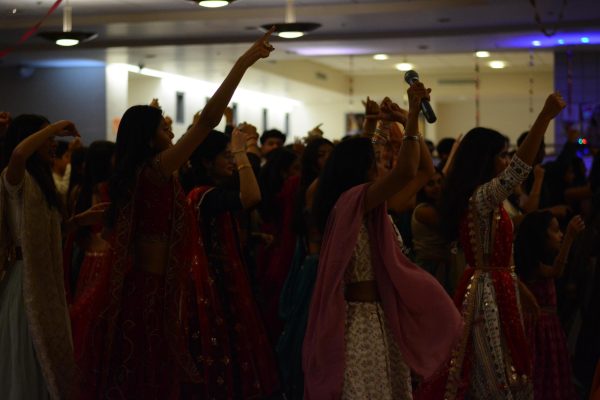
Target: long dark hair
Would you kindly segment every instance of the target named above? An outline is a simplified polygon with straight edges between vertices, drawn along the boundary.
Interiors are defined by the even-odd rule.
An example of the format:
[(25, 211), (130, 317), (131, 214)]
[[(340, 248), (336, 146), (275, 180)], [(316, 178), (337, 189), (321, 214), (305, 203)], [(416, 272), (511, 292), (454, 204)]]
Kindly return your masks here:
[(442, 190), (439, 206), (441, 224), (440, 225), (443, 234), (449, 240), (455, 240), (458, 235), (458, 228), (460, 219), (467, 210), (469, 200), (477, 187), (489, 181), (495, 177), (495, 157), (506, 147), (506, 137), (492, 129), (478, 127), (471, 130), (465, 135), (457, 150), (445, 180)]
[(370, 140), (366, 138), (352, 138), (341, 142), (335, 147), (328, 160), (319, 178), (319, 182), (313, 205), (313, 212), (318, 228), (323, 233), (331, 210), (341, 195), (343, 193), (353, 187), (369, 181), (369, 174), (373, 167), (375, 162), (375, 156), (372, 145)]
[[(431, 205), (436, 205), (437, 201), (427, 196), (426, 192), (425, 191), (425, 187), (428, 183), (425, 186), (420, 189), (416, 196), (416, 203), (418, 204), (423, 203), (427, 203)], [(434, 176), (439, 174), (442, 178), (442, 183), (443, 181), (444, 175), (442, 171), (439, 167), (435, 167), (435, 173), (431, 178), (430, 180), (432, 180)]]
[(267, 162), (263, 167), (259, 175), (259, 183), (261, 191), (261, 196), (262, 200), (259, 206), (259, 212), (264, 221), (271, 221), (278, 215), (278, 211), (282, 208), (277, 202), (277, 196), (283, 187), (285, 178), (283, 173), (289, 170), (298, 157), (294, 152), (284, 148), (279, 148), (270, 152), (267, 158)]
[[(89, 147), (87, 154), (80, 192), (77, 200), (75, 204), (75, 214), (80, 213), (88, 209), (92, 206), (92, 200), (95, 187), (99, 184), (108, 181), (112, 174), (112, 161), (116, 146), (115, 143), (108, 141), (95, 141)], [(87, 236), (89, 229), (80, 229), (80, 237)]]
[(111, 200), (111, 204), (107, 211), (107, 226), (113, 227), (117, 217), (117, 212), (132, 196), (137, 175), (141, 167), (152, 159), (158, 153), (153, 144), (153, 139), (162, 120), (162, 111), (156, 108), (144, 105), (137, 105), (129, 108), (123, 115), (118, 128), (115, 155), (115, 166), (114, 173), (109, 182), (109, 192)]
[(192, 154), (189, 160), (189, 167), (180, 171), (180, 181), (185, 192), (188, 193), (197, 186), (208, 185), (215, 185), (214, 179), (210, 175), (204, 164), (205, 161), (212, 161), (221, 153), (225, 151), (230, 140), (224, 133), (216, 130), (212, 130), (205, 139), (196, 149)]
[(520, 278), (526, 281), (535, 280), (535, 273), (538, 269), (539, 263), (544, 263), (548, 265), (552, 264), (553, 260), (556, 255), (548, 251), (547, 242), (548, 236), (547, 231), (554, 217), (550, 211), (536, 211), (526, 215), (520, 224), (516, 233), (514, 245), (514, 256), (516, 271)]
[(319, 175), (321, 171), (318, 165), (319, 152), (320, 146), (327, 145), (333, 147), (333, 143), (325, 138), (315, 138), (308, 143), (303, 153), (301, 163), (301, 174), (298, 192), (296, 198), (295, 211), (293, 223), (293, 230), (300, 235), (306, 235), (306, 220), (305, 216), (306, 200), (306, 193), (309, 187)]
[[(31, 114), (24, 114), (13, 119), (6, 133), (5, 150), (4, 158), (8, 164), (12, 153), (19, 143), (28, 137), (42, 129), (44, 126), (49, 124), (49, 120), (43, 116)], [(41, 159), (36, 151), (26, 160), (26, 170), (34, 179), (42, 191), (49, 208), (55, 208), (62, 212), (62, 205), (60, 201), (52, 175), (51, 165)]]
[(68, 215), (73, 214), (75, 206), (71, 201), (73, 191), (76, 187), (80, 187), (83, 183), (85, 171), (85, 161), (87, 156), (88, 148), (86, 147), (80, 147), (73, 150), (71, 156), (71, 173), (69, 179), (69, 184), (67, 192), (67, 208)]

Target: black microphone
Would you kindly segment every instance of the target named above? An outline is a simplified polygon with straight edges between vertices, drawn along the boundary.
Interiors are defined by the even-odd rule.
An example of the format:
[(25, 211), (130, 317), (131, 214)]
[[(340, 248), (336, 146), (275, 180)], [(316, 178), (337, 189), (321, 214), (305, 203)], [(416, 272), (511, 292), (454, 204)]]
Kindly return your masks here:
[[(428, 123), (434, 123), (437, 119), (437, 118), (431, 106), (429, 101), (426, 99), (422, 99), (421, 104), (421, 110), (425, 118)], [(410, 85), (416, 82), (419, 82), (419, 76), (417, 72), (413, 70), (410, 70), (405, 73), (404, 78), (406, 82)]]

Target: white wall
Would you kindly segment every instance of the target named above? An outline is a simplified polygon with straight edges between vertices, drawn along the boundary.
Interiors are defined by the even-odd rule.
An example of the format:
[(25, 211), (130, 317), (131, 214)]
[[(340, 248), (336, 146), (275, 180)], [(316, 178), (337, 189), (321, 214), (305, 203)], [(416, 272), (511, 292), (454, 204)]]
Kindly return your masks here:
[[(256, 91), (250, 91), (241, 84), (233, 98), (237, 106), (237, 122), (247, 122), (255, 125), (262, 132), (263, 109), (267, 108), (267, 123), (265, 128), (285, 130), (285, 114), (290, 113), (290, 136), (287, 143), (292, 143), (294, 137), (301, 137), (318, 124), (322, 123), (322, 129), (329, 139), (340, 139), (345, 133), (345, 114), (352, 112), (363, 112), (362, 101), (367, 95), (376, 100), (389, 96), (406, 108), (406, 84), (395, 74), (387, 76), (358, 76), (354, 78), (353, 96), (317, 87), (294, 83), (295, 90), (287, 94), (286, 98)], [(553, 75), (551, 71), (537, 72), (534, 76), (533, 113), (529, 112), (529, 72), (494, 71), (480, 75), (480, 125), (495, 129), (510, 137), (513, 144), (520, 133), (527, 129), (541, 108), (547, 95), (553, 91)], [(170, 76), (159, 78), (130, 72), (124, 84), (122, 74), (115, 78), (119, 84), (111, 83), (111, 74), (107, 74), (108, 121), (114, 118), (111, 111), (116, 108), (115, 104), (122, 108), (120, 114), (129, 106), (137, 104), (148, 104), (153, 97), (158, 97), (166, 115), (175, 116), (176, 92), (183, 92), (185, 96), (185, 123), (174, 123), (174, 132), (177, 138), (184, 133), (194, 114), (205, 105), (206, 99), (216, 88), (216, 84), (208, 84), (192, 79)], [(436, 142), (441, 138), (464, 133), (475, 126), (475, 89), (473, 84), (447, 84), (448, 79), (462, 80), (475, 78), (473, 73), (456, 75), (440, 74), (427, 76), (426, 84), (432, 88), (432, 104), (438, 116), (438, 123), (425, 125), (423, 129), (426, 137)], [(550, 125), (546, 142), (553, 143), (554, 126)], [(122, 96), (123, 90), (127, 93), (125, 102), (115, 99)], [(224, 120), (217, 129), (224, 129)]]

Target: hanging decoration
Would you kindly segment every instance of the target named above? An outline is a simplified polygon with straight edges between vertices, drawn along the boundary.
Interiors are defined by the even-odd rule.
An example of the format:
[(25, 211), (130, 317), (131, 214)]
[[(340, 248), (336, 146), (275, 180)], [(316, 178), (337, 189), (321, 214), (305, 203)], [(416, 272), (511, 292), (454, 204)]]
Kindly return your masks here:
[(0, 51), (0, 58), (4, 57), (10, 53), (17, 47), (26, 41), (33, 35), (34, 35), (45, 21), (59, 6), (62, 2), (62, 0), (56, 0), (54, 4), (50, 8), (44, 17), (24, 33), (19, 39), (16, 44), (10, 47), (4, 49)]
[[(533, 121), (534, 105), (533, 106), (534, 98), (534, 50), (530, 48), (529, 55), (529, 110), (530, 116), (529, 121)], [(531, 122), (529, 128), (531, 128)]]
[(561, 8), (558, 14), (557, 20), (556, 20), (551, 28), (547, 28), (542, 21), (539, 10), (538, 9), (536, 0), (530, 0), (531, 5), (534, 9), (534, 18), (540, 30), (545, 36), (550, 37), (557, 33), (558, 26), (562, 21), (564, 17), (564, 11), (567, 5), (567, 0), (562, 0)]
[(572, 103), (573, 81), (573, 54), (571, 50), (568, 50), (567, 53), (567, 116), (569, 121), (573, 120), (572, 119)]
[(353, 104), (354, 88), (354, 75), (353, 77), (354, 69), (354, 56), (350, 54), (349, 59), (349, 87), (348, 91), (349, 97), (349, 104), (351, 105)]
[(475, 61), (475, 116), (475, 126), (478, 127), (480, 126), (480, 67), (479, 60), (476, 56)]

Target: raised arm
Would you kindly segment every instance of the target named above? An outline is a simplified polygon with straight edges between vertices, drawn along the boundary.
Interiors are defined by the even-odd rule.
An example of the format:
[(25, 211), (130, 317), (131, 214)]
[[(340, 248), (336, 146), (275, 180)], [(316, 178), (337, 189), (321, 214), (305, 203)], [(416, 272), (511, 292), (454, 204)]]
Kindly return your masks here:
[(73, 136), (78, 137), (80, 136), (72, 122), (63, 120), (47, 126), (23, 140), (16, 146), (12, 153), (7, 167), (6, 178), (9, 184), (13, 185), (18, 185), (23, 179), (26, 167), (27, 160), (47, 141), (56, 136)]
[(244, 133), (238, 129), (234, 129), (232, 133), (231, 144), (231, 151), (235, 158), (240, 180), (240, 199), (244, 209), (248, 209), (257, 205), (261, 200), (261, 196), (260, 189), (250, 162), (246, 153), (246, 138)]
[(479, 211), (483, 215), (489, 213), (511, 194), (517, 185), (523, 182), (529, 174), (545, 132), (551, 120), (557, 116), (566, 105), (559, 93), (554, 93), (549, 95), (542, 110), (533, 125), (529, 133), (513, 157), (508, 167), (496, 177), (477, 188), (474, 195), (475, 203)]
[(199, 117), (185, 135), (175, 145), (159, 154), (162, 175), (168, 176), (178, 169), (182, 164), (188, 160), (192, 153), (202, 142), (208, 134), (220, 121), (237, 87), (245, 73), (256, 61), (262, 58), (267, 58), (274, 49), (268, 41), (273, 31), (273, 28), (258, 40), (238, 59), (225, 79), (203, 109)]
[(424, 87), (422, 83), (415, 83), (409, 87), (408, 91), (409, 101), (409, 109), (405, 133), (398, 157), (398, 162), (390, 172), (390, 173), (381, 178), (376, 180), (367, 190), (365, 204), (365, 212), (369, 211), (390, 198), (400, 190), (404, 190), (406, 185), (416, 176), (420, 160), (420, 148), (422, 139), (418, 134), (418, 117), (420, 109), (420, 103), (422, 98), (429, 98), (429, 90)]
[(549, 124), (560, 112), (566, 105), (560, 94), (557, 92), (548, 96), (544, 106), (525, 139), (516, 152), (516, 156), (525, 163), (530, 166), (533, 164), (534, 160)]
[(420, 138), (420, 153), (419, 166), (415, 178), (409, 181), (405, 187), (391, 197), (388, 201), (388, 207), (397, 212), (402, 212), (412, 207), (416, 200), (416, 195), (435, 173), (435, 167), (434, 167), (430, 152), (423, 138)]
[(577, 215), (571, 219), (568, 225), (559, 253), (555, 259), (553, 266), (540, 265), (540, 273), (543, 277), (556, 278), (562, 276), (572, 244), (577, 235), (585, 228), (585, 224), (581, 216)]

